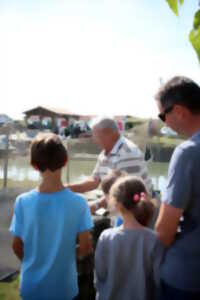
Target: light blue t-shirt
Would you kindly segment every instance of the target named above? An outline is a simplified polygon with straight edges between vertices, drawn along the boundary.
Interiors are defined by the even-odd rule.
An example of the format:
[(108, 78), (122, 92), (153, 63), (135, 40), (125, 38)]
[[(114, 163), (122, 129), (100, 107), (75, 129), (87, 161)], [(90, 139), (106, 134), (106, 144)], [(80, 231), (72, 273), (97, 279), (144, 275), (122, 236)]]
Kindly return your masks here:
[(181, 208), (184, 212), (183, 215), (184, 219), (180, 223), (181, 232), (177, 233), (176, 239), (168, 249), (161, 270), (161, 278), (169, 285), (178, 289), (190, 291), (200, 291), (200, 220), (200, 132), (197, 132), (188, 140), (178, 146), (174, 152), (170, 162), (168, 178), (167, 192), (164, 198), (164, 202), (177, 208)]
[(67, 188), (55, 193), (41, 193), (35, 190), (29, 192), (21, 195), (16, 199), (13, 218), (11, 223), (10, 230), (13, 235), (21, 238), (24, 244), (24, 255), (21, 267), (21, 277), (20, 292), (23, 299), (28, 300), (72, 300), (78, 293), (77, 273), (76, 264), (76, 238), (79, 233), (90, 230), (93, 226), (90, 211), (86, 200), (81, 196), (73, 192)]

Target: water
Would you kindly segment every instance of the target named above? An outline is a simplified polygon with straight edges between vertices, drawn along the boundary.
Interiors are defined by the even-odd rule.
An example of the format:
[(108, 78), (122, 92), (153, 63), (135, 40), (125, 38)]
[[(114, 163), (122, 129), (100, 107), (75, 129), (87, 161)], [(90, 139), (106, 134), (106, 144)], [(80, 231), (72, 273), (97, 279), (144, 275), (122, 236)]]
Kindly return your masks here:
[[(33, 169), (30, 165), (29, 161), (29, 157), (20, 157), (13, 159), (9, 159), (8, 176), (8, 188), (13, 186), (13, 183), (16, 186), (30, 185), (30, 187), (36, 186), (40, 180), (39, 173)], [(81, 181), (90, 176), (92, 172), (96, 162), (95, 160), (80, 159), (82, 160), (70, 161), (68, 169), (65, 167), (63, 171), (63, 179), (65, 183), (68, 177), (70, 182), (76, 182)], [(161, 193), (164, 193), (166, 185), (167, 179), (168, 163), (148, 162), (148, 167), (150, 176), (154, 185), (154, 188), (161, 190)], [(3, 179), (3, 160), (0, 160), (0, 185)]]

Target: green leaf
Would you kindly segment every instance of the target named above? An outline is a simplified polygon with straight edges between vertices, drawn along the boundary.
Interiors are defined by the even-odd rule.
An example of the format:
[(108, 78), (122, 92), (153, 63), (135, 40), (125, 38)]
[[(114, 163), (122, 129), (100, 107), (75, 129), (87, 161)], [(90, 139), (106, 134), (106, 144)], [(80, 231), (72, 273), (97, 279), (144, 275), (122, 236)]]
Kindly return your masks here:
[[(176, 15), (178, 16), (178, 0), (166, 0), (169, 6)], [(179, 0), (182, 1), (184, 0)]]
[(179, 0), (180, 5), (182, 5), (184, 2), (184, 0)]
[(200, 28), (198, 29), (194, 29), (190, 32), (189, 37), (189, 39), (193, 47), (197, 54), (199, 60), (200, 62)]
[(200, 26), (200, 10), (199, 10), (195, 13), (194, 18), (193, 25), (193, 29), (198, 29)]
[(200, 10), (198, 10), (195, 14), (193, 24), (193, 31), (192, 29), (189, 35), (189, 39), (193, 47), (197, 54), (199, 60), (200, 62)]

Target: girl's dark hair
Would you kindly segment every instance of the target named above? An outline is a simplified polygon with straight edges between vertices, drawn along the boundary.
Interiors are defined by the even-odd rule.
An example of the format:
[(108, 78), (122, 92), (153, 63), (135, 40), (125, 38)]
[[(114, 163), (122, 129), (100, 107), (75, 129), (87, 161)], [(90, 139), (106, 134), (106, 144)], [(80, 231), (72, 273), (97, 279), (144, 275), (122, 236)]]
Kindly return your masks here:
[(116, 169), (114, 170), (113, 170), (104, 177), (101, 183), (101, 187), (104, 194), (109, 194), (111, 187), (114, 183), (119, 177), (128, 175), (128, 173), (124, 171), (121, 171), (117, 169)]
[[(151, 200), (147, 199), (141, 199), (141, 193), (145, 193), (147, 196), (147, 191), (144, 183), (143, 180), (138, 177), (132, 176), (127, 176), (120, 178), (115, 182), (111, 188), (110, 193), (111, 196), (115, 198), (116, 201), (120, 203), (128, 210), (132, 211), (133, 214), (137, 221), (144, 226), (147, 226), (151, 220), (153, 216), (154, 208), (154, 206)], [(139, 195), (140, 199), (138, 202), (134, 201), (134, 195)]]
[(32, 141), (31, 148), (31, 163), (32, 165), (36, 165), (38, 167), (39, 171), (43, 172), (47, 170), (48, 169), (53, 172), (63, 167), (65, 164), (67, 160), (67, 151), (61, 140), (56, 134), (50, 133), (41, 133), (36, 136), (36, 138)]

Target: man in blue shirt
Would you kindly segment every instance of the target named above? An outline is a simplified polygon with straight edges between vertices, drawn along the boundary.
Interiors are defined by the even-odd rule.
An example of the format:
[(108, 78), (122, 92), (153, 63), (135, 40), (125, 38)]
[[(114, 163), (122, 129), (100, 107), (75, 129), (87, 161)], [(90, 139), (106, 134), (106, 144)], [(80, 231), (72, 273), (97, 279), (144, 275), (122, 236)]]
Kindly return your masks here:
[(62, 167), (67, 163), (67, 152), (59, 137), (53, 134), (40, 134), (34, 140), (31, 147), (31, 163), (35, 169), (40, 170), (42, 181), (38, 188), (27, 193), (21, 195), (16, 199), (13, 217), (10, 230), (14, 237), (13, 242), (13, 250), (21, 262), (20, 294), (23, 300), (73, 300), (78, 294), (78, 289), (76, 263), (76, 243), (78, 238), (79, 243), (78, 254), (82, 256), (90, 253), (92, 249), (91, 239), (89, 231), (93, 225), (89, 208), (87, 202), (84, 198), (74, 193), (63, 185), (61, 178), (61, 173)]
[(161, 271), (161, 276), (162, 282), (160, 299), (169, 299), (200, 300), (200, 233), (200, 183), (199, 179), (200, 161), (200, 88), (196, 83), (189, 79), (184, 77), (175, 77), (162, 86), (156, 96), (159, 112), (159, 116), (161, 120), (178, 133), (186, 135), (189, 139), (184, 142), (177, 147), (174, 152), (170, 162), (168, 177), (167, 192), (161, 205), (159, 214), (155, 228), (162, 243), (168, 248), (164, 262)]

